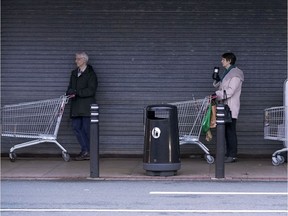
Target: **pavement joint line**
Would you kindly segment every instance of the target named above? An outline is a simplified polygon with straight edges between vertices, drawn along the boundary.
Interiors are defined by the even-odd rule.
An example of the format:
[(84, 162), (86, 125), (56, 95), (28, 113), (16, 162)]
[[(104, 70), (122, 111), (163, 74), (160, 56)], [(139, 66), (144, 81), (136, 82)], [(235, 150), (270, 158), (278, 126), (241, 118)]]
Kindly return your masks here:
[(97, 178), (92, 178), (87, 176), (85, 177), (80, 176), (74, 177), (61, 176), (55, 177), (24, 177), (22, 176), (4, 177), (2, 175), (1, 180), (40, 180), (47, 181), (52, 180), (50, 181), (57, 180), (76, 180), (81, 181), (85, 180), (90, 181), (96, 180), (115, 181), (211, 181), (232, 182), (238, 181), (245, 182), (287, 182), (288, 178), (247, 178), (240, 178), (234, 177), (232, 178), (218, 179), (206, 177), (179, 177), (175, 178), (171, 177), (172, 178), (162, 177), (151, 177), (143, 176), (139, 177), (135, 176), (131, 177), (131, 176), (127, 177), (123, 176), (104, 176)]
[(20, 209), (2, 208), (1, 210), (0, 208), (0, 212), (139, 212), (137, 213), (146, 212), (153, 213), (157, 212), (166, 213), (287, 213), (288, 211), (288, 210), (248, 210), (250, 209), (244, 210), (236, 210), (238, 209), (232, 210), (213, 210), (197, 209), (193, 210), (193, 209), (189, 210), (185, 209), (186, 210), (177, 209), (173, 209), (169, 210), (165, 209), (51, 209), (26, 209), (24, 208)]
[(169, 192), (153, 191), (148, 194), (153, 195), (268, 195), (287, 196), (288, 194), (288, 192)]

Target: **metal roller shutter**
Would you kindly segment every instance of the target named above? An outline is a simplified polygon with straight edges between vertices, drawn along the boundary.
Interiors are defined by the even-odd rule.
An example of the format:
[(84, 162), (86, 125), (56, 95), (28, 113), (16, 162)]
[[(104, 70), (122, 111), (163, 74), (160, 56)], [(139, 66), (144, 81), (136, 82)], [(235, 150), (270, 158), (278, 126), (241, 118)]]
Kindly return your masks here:
[[(172, 102), (205, 97), (213, 92), (211, 74), (214, 66), (220, 66), (220, 55), (228, 50), (234, 52), (238, 58), (237, 65), (245, 72), (245, 82), (243, 86), (242, 102), (238, 125), (239, 152), (247, 154), (269, 154), (283, 144), (269, 141), (263, 139), (263, 112), (264, 108), (283, 104), (283, 83), (287, 76), (287, 2), (281, 0), (269, 1), (257, 0), (231, 1), (165, 0), (130, 1), (108, 0), (104, 1), (90, 0), (37, 1), (29, 0), (2, 0), (2, 14), (1, 97), (2, 105), (58, 97), (64, 93), (68, 84), (70, 72), (74, 67), (74, 53), (79, 50), (84, 50), (89, 54), (90, 62), (95, 68), (99, 81), (97, 100), (100, 107), (100, 153), (105, 154), (142, 154), (143, 146), (143, 108), (149, 104)], [(71, 153), (78, 153), (79, 147), (72, 132), (68, 115), (69, 106), (68, 104), (60, 129), (58, 139)], [(20, 151), (32, 153), (55, 153), (59, 150), (50, 144), (44, 144)], [(3, 154), (8, 151), (13, 141), (2, 139), (1, 149)], [(183, 153), (191, 152), (190, 145), (182, 148)], [(214, 148), (215, 143), (206, 143), (209, 148)]]

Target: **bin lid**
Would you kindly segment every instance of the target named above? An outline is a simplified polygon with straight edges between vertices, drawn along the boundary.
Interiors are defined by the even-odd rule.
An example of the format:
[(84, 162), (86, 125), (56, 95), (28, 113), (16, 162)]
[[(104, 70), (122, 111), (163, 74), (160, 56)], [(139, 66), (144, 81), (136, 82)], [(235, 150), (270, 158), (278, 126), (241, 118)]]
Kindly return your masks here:
[(166, 110), (177, 110), (177, 107), (175, 105), (167, 104), (156, 104), (152, 105), (148, 105), (146, 108), (147, 111), (151, 111), (162, 110), (162, 111), (164, 110), (168, 111)]

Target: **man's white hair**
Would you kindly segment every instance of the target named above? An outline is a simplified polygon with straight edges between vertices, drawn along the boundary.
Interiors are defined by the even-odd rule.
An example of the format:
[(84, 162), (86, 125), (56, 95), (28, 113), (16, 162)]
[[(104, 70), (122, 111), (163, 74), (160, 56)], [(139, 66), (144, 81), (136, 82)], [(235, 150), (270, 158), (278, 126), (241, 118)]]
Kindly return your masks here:
[(82, 57), (86, 62), (87, 63), (89, 59), (88, 55), (86, 54), (88, 53), (82, 52), (78, 52), (74, 55)]

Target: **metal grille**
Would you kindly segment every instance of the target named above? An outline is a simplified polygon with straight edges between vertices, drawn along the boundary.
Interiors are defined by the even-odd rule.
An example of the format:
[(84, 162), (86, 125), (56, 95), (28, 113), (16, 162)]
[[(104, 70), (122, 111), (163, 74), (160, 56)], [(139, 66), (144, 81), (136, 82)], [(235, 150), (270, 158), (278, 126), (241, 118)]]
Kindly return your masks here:
[(16, 137), (27, 138), (40, 138), (44, 136), (52, 136), (56, 137), (61, 118), (64, 110), (63, 103), (66, 103), (67, 97), (61, 97), (61, 98), (25, 103), (4, 106), (1, 111), (2, 136)]
[(285, 134), (287, 129), (285, 127), (285, 107), (283, 106), (279, 107), (274, 107), (265, 109), (265, 114), (264, 133), (264, 138), (267, 139), (274, 140), (285, 141), (286, 140), (286, 136)]

